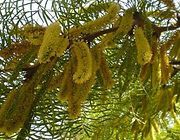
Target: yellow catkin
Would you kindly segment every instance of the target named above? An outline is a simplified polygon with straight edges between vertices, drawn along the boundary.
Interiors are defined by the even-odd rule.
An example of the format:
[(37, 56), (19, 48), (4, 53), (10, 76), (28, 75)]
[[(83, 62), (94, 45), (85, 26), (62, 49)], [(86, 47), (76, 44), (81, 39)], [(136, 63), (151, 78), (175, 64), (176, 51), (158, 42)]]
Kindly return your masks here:
[(100, 67), (101, 61), (101, 55), (103, 52), (102, 53), (102, 48), (101, 47), (97, 45), (98, 46), (94, 46), (96, 47), (90, 49), (92, 56), (93, 66), (92, 64), (93, 68), (93, 73), (97, 71)]
[(68, 99), (68, 107), (69, 117), (73, 119), (77, 118), (80, 114), (81, 110), (81, 105), (82, 101), (81, 103), (78, 98), (81, 96), (85, 96), (83, 95), (87, 93), (85, 93), (81, 95), (79, 94), (82, 94), (78, 92), (80, 88), (79, 86), (76, 85), (78, 84), (74, 84), (73, 88), (73, 92), (72, 90), (71, 94), (69, 94)]
[[(81, 102), (83, 102), (86, 98), (92, 86), (95, 82), (96, 71), (97, 71), (95, 64), (96, 64), (95, 60), (93, 58), (93, 69), (92, 67), (93, 71), (92, 76), (91, 75), (90, 79), (85, 82), (81, 84), (74, 84), (74, 90), (75, 88), (74, 92), (75, 91), (77, 96), (76, 97), (77, 100)], [(79, 94), (79, 98), (78, 96)]]
[(140, 77), (141, 81), (143, 82), (148, 78), (150, 69), (150, 63), (148, 63), (146, 64), (141, 66)]
[(141, 27), (137, 27), (135, 30), (135, 39), (137, 50), (137, 60), (140, 65), (145, 65), (145, 64), (150, 62), (152, 55), (151, 49), (147, 39), (146, 38), (143, 31)]
[(89, 80), (88, 80), (81, 84), (73, 83), (73, 88), (71, 94), (69, 94), (68, 99), (68, 110), (70, 117), (71, 118), (73, 119), (78, 117), (80, 115), (81, 109), (81, 104), (85, 101), (87, 97), (89, 92), (90, 92), (91, 88), (94, 84), (95, 83), (95, 79), (97, 68), (96, 64), (98, 63), (96, 61), (93, 57), (93, 62), (92, 66), (93, 71), (92, 75)]
[[(32, 83), (30, 84), (25, 83), (21, 88), (16, 91), (19, 94), (16, 94), (15, 99), (14, 97), (12, 101), (11, 99), (11, 104), (12, 104), (8, 109), (7, 107), (8, 112), (6, 113), (2, 112), (2, 114), (5, 114), (4, 118), (4, 122), (2, 126), (1, 128), (0, 126), (0, 131), (1, 131), (7, 135), (9, 136), (17, 132), (23, 127), (24, 123), (26, 120), (29, 114), (34, 98), (33, 84)], [(5, 105), (6, 107), (9, 101), (7, 98), (7, 102), (4, 103), (4, 107)]]
[(153, 54), (154, 56), (153, 55), (152, 68), (151, 81), (154, 92), (155, 90), (156, 92), (156, 88), (157, 90), (160, 84), (161, 78), (161, 70), (160, 61), (160, 57), (158, 52), (156, 52)]
[(111, 48), (115, 47), (115, 42), (113, 40), (115, 37), (115, 33), (114, 32), (112, 33), (106, 34), (102, 39), (101, 41), (97, 46), (103, 49), (106, 48)]
[(73, 37), (76, 37), (82, 34), (87, 34), (92, 33), (99, 30), (108, 24), (112, 22), (116, 19), (117, 14), (120, 8), (118, 4), (114, 3), (111, 3), (109, 9), (107, 10), (108, 14), (105, 15), (100, 18), (97, 19), (93, 21), (90, 21), (79, 27), (74, 27), (69, 30), (69, 35)]
[(133, 21), (133, 9), (127, 9), (124, 14), (124, 15), (121, 20), (120, 24), (117, 31), (116, 30), (116, 35), (121, 35), (119, 34), (125, 35), (132, 29)]
[(156, 92), (158, 89), (160, 85), (161, 79), (161, 65), (159, 45), (159, 41), (157, 37), (155, 36), (153, 36), (151, 40), (152, 52), (153, 53), (151, 61), (151, 82), (153, 91)]
[(49, 61), (51, 57), (57, 55), (55, 56), (59, 56), (58, 57), (62, 55), (67, 48), (69, 44), (69, 42), (68, 38), (63, 36), (64, 35), (60, 35), (61, 30), (60, 27), (59, 23), (58, 22), (54, 22), (56, 23), (53, 23), (47, 27), (45, 32), (42, 44), (40, 47), (38, 55), (38, 59), (40, 63), (45, 63)]
[(58, 49), (59, 45), (60, 42), (58, 42), (59, 38), (59, 35), (61, 30), (58, 22), (54, 22), (56, 23), (53, 23), (47, 27), (45, 32), (42, 44), (40, 47), (38, 55), (38, 59), (40, 63), (46, 62), (50, 60), (50, 57), (55, 56), (55, 51), (57, 47)]
[[(158, 90), (155, 96), (155, 98), (156, 110), (158, 111), (162, 110), (162, 109), (164, 106), (166, 100), (166, 96), (163, 95), (165, 95), (163, 89), (162, 88), (158, 89)], [(163, 100), (164, 98), (164, 102)]]
[[(21, 129), (24, 125), (24, 124), (28, 117), (35, 97), (34, 93), (34, 89), (32, 82), (31, 84), (27, 83), (28, 84), (24, 84), (22, 88), (20, 90), (21, 94), (24, 94), (22, 98), (20, 99), (19, 99), (17, 107), (15, 112), (14, 113), (16, 117), (17, 118), (13, 117), (16, 119), (16, 123), (14, 124), (12, 124), (12, 129), (16, 129), (17, 130)], [(11, 126), (9, 125), (7, 124), (7, 126)]]
[(60, 43), (58, 47), (56, 49), (56, 54), (58, 57), (62, 56), (64, 52), (67, 48), (69, 45), (69, 39), (68, 38), (61, 35), (59, 38), (58, 44), (59, 43)]
[(169, 110), (173, 109), (172, 103), (173, 97), (174, 96), (173, 93), (173, 89), (170, 87), (161, 87), (157, 92), (155, 98), (156, 110), (158, 111), (162, 111), (162, 117), (164, 117), (167, 111), (171, 111)]
[(35, 25), (28, 24), (23, 27), (21, 32), (22, 32), (21, 34), (27, 38), (29, 42), (30, 42), (34, 45), (41, 45), (42, 42), (45, 29), (44, 27), (37, 25), (33, 26)]
[(166, 51), (163, 46), (162, 46), (160, 50), (161, 64), (161, 82), (162, 84), (166, 84), (168, 81), (171, 75), (171, 71), (172, 69), (169, 63), (169, 59), (166, 53)]
[(62, 80), (63, 74), (62, 73), (58, 73), (58, 74), (53, 76), (53, 77), (50, 81), (48, 85), (48, 91), (50, 91), (58, 88), (59, 87), (60, 87)]
[(62, 78), (60, 88), (60, 92), (58, 93), (58, 97), (61, 101), (65, 101), (67, 100), (69, 95), (72, 93), (73, 87), (73, 81), (72, 76), (73, 74), (72, 59), (70, 59), (69, 62), (65, 67), (65, 69), (64, 69)]
[(81, 84), (86, 81), (91, 77), (92, 73), (92, 55), (87, 44), (84, 42), (74, 42), (74, 44), (72, 46), (73, 51), (76, 57), (77, 63), (76, 71), (75, 72), (73, 76), (73, 81), (74, 79), (75, 83), (77, 83)]
[[(117, 35), (116, 32), (111, 32), (113, 33), (109, 33), (103, 36), (100, 42), (101, 43), (99, 43), (95, 46), (102, 49), (108, 48), (112, 48), (116, 46), (115, 43), (114, 39), (116, 36)], [(122, 17), (119, 17), (114, 24), (114, 27), (117, 27), (119, 23), (119, 19)]]
[(114, 80), (112, 78), (112, 74), (111, 70), (110, 70), (105, 57), (104, 53), (100, 54), (102, 55), (101, 58), (101, 62), (99, 70), (100, 76), (102, 77), (103, 83), (103, 87), (106, 89), (111, 89), (114, 84)]
[(5, 132), (5, 134), (8, 135), (12, 135), (14, 133), (19, 131), (23, 126), (28, 116), (32, 105), (33, 99), (34, 98), (33, 94), (27, 92), (32, 92), (29, 90), (30, 91), (26, 91), (26, 93), (21, 93), (25, 95), (24, 96), (20, 101), (19, 99), (17, 105), (14, 109), (14, 111), (11, 116), (7, 119), (6, 118), (5, 128), (4, 126)]
[(9, 110), (12, 106), (13, 101), (15, 98), (17, 94), (17, 91), (16, 90), (12, 90), (9, 94), (8, 92), (8, 96), (4, 103), (2, 105), (0, 109), (0, 132), (3, 132), (4, 126), (4, 122), (5, 120), (8, 115)]
[(72, 77), (70, 76), (66, 79), (66, 83), (58, 95), (59, 100), (63, 102), (66, 101), (67, 101), (68, 98), (72, 92), (73, 88), (73, 84)]
[[(80, 115), (81, 109), (81, 103), (79, 102), (75, 102), (74, 100), (70, 100), (69, 102), (68, 100), (68, 110), (69, 116), (71, 119), (75, 119)], [(74, 96), (73, 94), (72, 96)]]
[(72, 118), (77, 118), (80, 114), (81, 109), (81, 105), (86, 99), (90, 90), (91, 90), (91, 88), (95, 81), (95, 76), (92, 76), (89, 80), (82, 84), (78, 84), (74, 83), (73, 92), (72, 91), (71, 96), (67, 96), (69, 97), (68, 100), (68, 110), (70, 117), (70, 118), (74, 119)]

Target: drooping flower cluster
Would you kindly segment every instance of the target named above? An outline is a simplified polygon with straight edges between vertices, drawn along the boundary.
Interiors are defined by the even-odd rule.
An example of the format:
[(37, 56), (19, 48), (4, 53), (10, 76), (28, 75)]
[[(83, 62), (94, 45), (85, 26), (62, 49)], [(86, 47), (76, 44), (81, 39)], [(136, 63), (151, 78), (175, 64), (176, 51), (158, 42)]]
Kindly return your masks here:
[(108, 89), (112, 88), (113, 84), (112, 76), (103, 53), (101, 49), (97, 47), (91, 48), (89, 48), (88, 44), (82, 41), (77, 41), (79, 42), (74, 42), (71, 46), (72, 51), (71, 52), (71, 57), (69, 61), (65, 66), (62, 76), (63, 74), (62, 79), (60, 83), (60, 91), (58, 95), (58, 98), (62, 101), (67, 101), (68, 103), (68, 111), (71, 118), (76, 118), (79, 116), (81, 108), (81, 104), (84, 102), (87, 97), (89, 92), (90, 92), (91, 88), (94, 84), (97, 73), (100, 73), (103, 80), (103, 84), (104, 88)]
[(22, 128), (28, 116), (34, 100), (35, 95), (34, 94), (33, 84), (29, 85), (31, 84), (25, 83), (21, 88), (13, 90), (9, 93), (5, 103), (2, 106), (0, 110), (0, 131), (4, 133), (9, 136), (18, 131)]
[(137, 60), (140, 65), (145, 65), (145, 64), (150, 62), (152, 55), (151, 49), (147, 39), (146, 38), (141, 27), (137, 27), (135, 30), (135, 39), (137, 50)]
[(133, 21), (134, 21), (133, 18), (133, 9), (127, 9), (124, 14), (122, 18), (119, 26), (117, 31), (116, 32), (117, 35), (121, 34), (125, 35), (132, 29)]
[(77, 61), (77, 65), (76, 70), (73, 76), (73, 79), (75, 82), (80, 84), (86, 81), (91, 77), (92, 73), (92, 56), (90, 50), (88, 46), (85, 42), (77, 42), (73, 43), (72, 47), (72, 51), (73, 51), (76, 57)]
[(50, 61), (50, 58), (54, 56), (58, 56), (58, 57), (62, 55), (67, 48), (69, 44), (69, 42), (68, 38), (63, 36), (64, 35), (60, 35), (61, 30), (60, 26), (58, 22), (55, 22), (48, 26), (45, 32), (43, 39), (43, 41), (40, 47), (38, 55), (38, 59), (40, 63), (44, 63)]
[(86, 23), (82, 26), (78, 27), (74, 27), (69, 30), (69, 33), (70, 37), (74, 38), (75, 37), (80, 36), (82, 34), (88, 34), (93, 33), (102, 29), (108, 24), (114, 22), (117, 18), (117, 13), (118, 13), (120, 8), (118, 4), (112, 3), (111, 3), (108, 10), (107, 9), (107, 14), (95, 20), (90, 21)]
[[(39, 50), (37, 54), (38, 61), (40, 66), (47, 66), (46, 69), (52, 69), (54, 64), (50, 62), (58, 57), (62, 56), (67, 49), (68, 51), (69, 60), (64, 66), (63, 72), (53, 77), (48, 86), (49, 90), (58, 89), (58, 98), (62, 101), (68, 102), (68, 111), (71, 118), (76, 118), (80, 115), (82, 103), (85, 101), (92, 87), (95, 83), (97, 78), (100, 82), (104, 90), (111, 89), (113, 86), (114, 82), (112, 78), (112, 74), (105, 56), (104, 48), (114, 46), (114, 40), (120, 36), (126, 36), (134, 27), (135, 22), (133, 18), (134, 10), (131, 8), (126, 10), (122, 17), (118, 17), (119, 8), (119, 4), (111, 3), (105, 15), (95, 20), (86, 23), (78, 27), (74, 27), (64, 32), (61, 31), (60, 23), (56, 22), (51, 24), (45, 28), (28, 25), (23, 27), (23, 34), (26, 38), (25, 42), (17, 43), (9, 49), (18, 57), (28, 50), (29, 45), (36, 46)], [(150, 38), (151, 36), (147, 39), (143, 28), (139, 27), (136, 27), (134, 32), (136, 48), (137, 48), (137, 61), (141, 66), (141, 71), (140, 76), (142, 81), (145, 81), (150, 74), (153, 89), (158, 90), (157, 95), (159, 99), (157, 102), (162, 102), (162, 90), (158, 91), (161, 84), (166, 84), (170, 78), (171, 72), (171, 67), (169, 63), (169, 57), (167, 54), (168, 49), (171, 48), (172, 43), (176, 43), (171, 50), (175, 59), (179, 59), (179, 49), (175, 37), (179, 38), (179, 33), (175, 34), (165, 45), (160, 47), (156, 38)], [(10, 92), (5, 102), (0, 109), (0, 131), (9, 135), (13, 134), (23, 127), (29, 113), (34, 100), (34, 88), (40, 85), (30, 83), (30, 84), (23, 83), (25, 84), (18, 89)], [(90, 42), (94, 39), (88, 39), (86, 38), (103, 32), (105, 34), (93, 42)], [(8, 49), (4, 49), (4, 51), (0, 51), (0, 55), (9, 58)], [(22, 45), (22, 43), (25, 49), (20, 49), (16, 52), (16, 47)], [(107, 27), (114, 27), (110, 30), (107, 30)], [(51, 64), (52, 67), (49, 68), (48, 64)], [(152, 32), (148, 33), (153, 36)], [(147, 42), (152, 39), (151, 43)], [(40, 73), (41, 76), (44, 75)]]
[(43, 39), (44, 33), (45, 28), (39, 25), (35, 25), (35, 26), (31, 24), (28, 24), (24, 26), (20, 29), (20, 35), (24, 36), (31, 44), (36, 45), (41, 45)]

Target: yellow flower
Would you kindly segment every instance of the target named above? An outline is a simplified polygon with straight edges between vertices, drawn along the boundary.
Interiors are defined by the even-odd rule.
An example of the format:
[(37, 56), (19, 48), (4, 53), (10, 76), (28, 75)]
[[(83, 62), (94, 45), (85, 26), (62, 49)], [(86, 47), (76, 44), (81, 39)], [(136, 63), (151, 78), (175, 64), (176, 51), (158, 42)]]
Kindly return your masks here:
[(8, 97), (0, 110), (0, 131), (4, 133), (8, 136), (12, 135), (14, 133), (18, 132), (23, 126), (29, 114), (32, 104), (34, 100), (34, 91), (32, 82), (29, 83), (25, 83), (21, 88), (17, 90), (13, 90), (13, 91), (9, 93)]
[(77, 37), (81, 35), (82, 34), (89, 34), (97, 31), (103, 28), (108, 24), (113, 22), (117, 19), (116, 17), (118, 12), (120, 8), (118, 4), (114, 3), (111, 3), (109, 9), (106, 11), (109, 13), (93, 21), (90, 21), (79, 27), (74, 27), (69, 30), (69, 33), (70, 37)]
[(63, 72), (62, 80), (61, 81), (61, 85), (59, 85), (60, 87), (60, 91), (58, 95), (59, 100), (64, 101), (65, 101), (69, 98), (67, 97), (70, 96), (73, 90), (73, 81), (72, 76), (73, 68), (72, 66), (73, 62), (71, 58), (68, 63), (65, 67), (64, 71)]
[(92, 74), (92, 56), (88, 46), (85, 42), (74, 42), (74, 45), (73, 43), (72, 48), (77, 60), (77, 65), (76, 70), (73, 76), (73, 81), (74, 79), (75, 83), (79, 83), (80, 84), (90, 79), (90, 78)]
[(69, 45), (69, 40), (68, 38), (63, 36), (64, 35), (60, 35), (61, 30), (60, 27), (59, 23), (57, 22), (55, 22), (48, 26), (45, 32), (45, 33), (42, 44), (40, 47), (38, 55), (38, 59), (40, 63), (45, 63), (49, 61), (52, 56), (55, 56), (60, 57), (62, 55)]
[(30, 24), (26, 24), (28, 25), (23, 26), (21, 33), (24, 37), (25, 35), (25, 39), (26, 37), (30, 43), (31, 41), (31, 44), (36, 45), (41, 45), (43, 38), (45, 28), (41, 26), (37, 25), (34, 26)]
[(161, 69), (160, 56), (159, 52), (158, 39), (155, 37), (153, 37), (152, 40), (152, 50), (153, 54), (151, 62), (152, 64), (151, 76), (151, 80), (153, 91), (155, 91), (159, 88), (161, 80)]
[(116, 30), (116, 35), (122, 34), (125, 35), (131, 30), (133, 23), (133, 9), (129, 9), (125, 11), (124, 15), (121, 20), (120, 24), (117, 31)]
[(135, 39), (137, 50), (137, 60), (140, 65), (145, 65), (145, 64), (150, 62), (152, 55), (151, 49), (147, 39), (146, 38), (141, 27), (137, 27), (135, 30)]
[(103, 87), (106, 89), (111, 89), (114, 84), (114, 80), (112, 78), (112, 74), (111, 70), (110, 70), (108, 65), (106, 61), (106, 59), (104, 53), (100, 54), (102, 55), (101, 58), (101, 62), (99, 70), (100, 76), (102, 77)]
[(164, 47), (166, 46), (161, 46), (160, 52), (161, 60), (161, 80), (162, 84), (166, 84), (168, 81), (171, 75), (171, 71), (172, 69), (170, 64), (169, 63), (169, 59), (166, 53), (166, 51)]
[(62, 56), (65, 51), (69, 45), (69, 39), (68, 38), (61, 35), (59, 38), (58, 43), (59, 43), (59, 47), (58, 45), (56, 49), (55, 52), (56, 50), (56, 54), (58, 57)]

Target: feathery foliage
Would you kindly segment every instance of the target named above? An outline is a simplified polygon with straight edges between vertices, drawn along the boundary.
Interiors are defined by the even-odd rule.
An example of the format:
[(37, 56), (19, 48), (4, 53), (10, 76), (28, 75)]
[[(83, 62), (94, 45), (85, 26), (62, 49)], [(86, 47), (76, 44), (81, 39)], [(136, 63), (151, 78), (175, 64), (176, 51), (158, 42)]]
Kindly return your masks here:
[(83, 140), (112, 140), (131, 139), (138, 140), (142, 139), (149, 140), (180, 139), (180, 106), (179, 102), (180, 92), (180, 33), (179, 29), (180, 25), (179, 4), (174, 0), (106, 0), (4, 0), (0, 5), (0, 139), (15, 139), (19, 140), (32, 139)]

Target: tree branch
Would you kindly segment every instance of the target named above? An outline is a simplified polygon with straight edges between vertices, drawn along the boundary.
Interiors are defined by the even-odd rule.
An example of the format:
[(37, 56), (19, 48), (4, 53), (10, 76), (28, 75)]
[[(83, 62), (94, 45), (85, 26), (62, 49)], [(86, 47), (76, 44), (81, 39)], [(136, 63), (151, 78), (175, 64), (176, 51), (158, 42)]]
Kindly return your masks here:
[[(111, 27), (113, 28), (106, 29), (96, 32), (92, 34), (88, 34), (81, 38), (81, 39), (86, 40), (86, 41), (91, 42), (96, 38), (105, 34), (111, 33), (116, 31), (119, 28), (117, 27)], [(180, 27), (180, 17), (176, 17), (178, 18), (177, 24), (174, 26), (161, 27), (161, 26), (159, 27), (151, 22), (154, 32), (155, 36), (156, 34), (158, 38), (162, 32), (167, 31), (174, 30)], [(141, 13), (137, 12), (135, 12), (133, 16), (134, 20), (134, 22), (131, 30), (129, 31), (128, 35), (133, 35), (133, 29), (135, 25), (142, 27), (144, 26), (145, 21), (142, 17)], [(26, 71), (29, 73), (26, 75), (30, 75), (29, 72), (30, 74), (32, 70), (37, 68), (40, 64), (39, 64), (32, 66), (28, 66), (22, 69), (22, 71)], [(1, 72), (13, 71), (15, 69), (2, 69), (4, 70), (0, 70), (0, 72)], [(70, 43), (68, 47), (66, 48), (69, 49), (70, 49), (71, 44), (72, 46), (73, 41), (71, 40), (70, 39)], [(21, 43), (20, 44), (21, 46)]]
[[(165, 27), (161, 26), (159, 27), (151, 22), (154, 32), (154, 34), (155, 34), (159, 37), (162, 32), (166, 31), (175, 30), (180, 27), (180, 18), (178, 18), (177, 24), (174, 26), (170, 25), (172, 26), (167, 26)], [(89, 42), (90, 42), (97, 37), (98, 37), (105, 34), (109, 33), (114, 32), (118, 29), (118, 27), (114, 27), (112, 28), (107, 29), (97, 32), (95, 32), (95, 33), (84, 36), (83, 39), (88, 41)], [(139, 12), (135, 12), (133, 18), (134, 18), (134, 22), (132, 28), (129, 32), (129, 33), (127, 34), (132, 35), (133, 29), (135, 25), (142, 27), (144, 26), (145, 21), (142, 17), (142, 16)]]
[(119, 27), (114, 27), (112, 28), (107, 29), (94, 33), (95, 34), (90, 34), (84, 37), (83, 39), (89, 41), (90, 42), (97, 37), (101, 36), (102, 35), (116, 31), (118, 28)]

